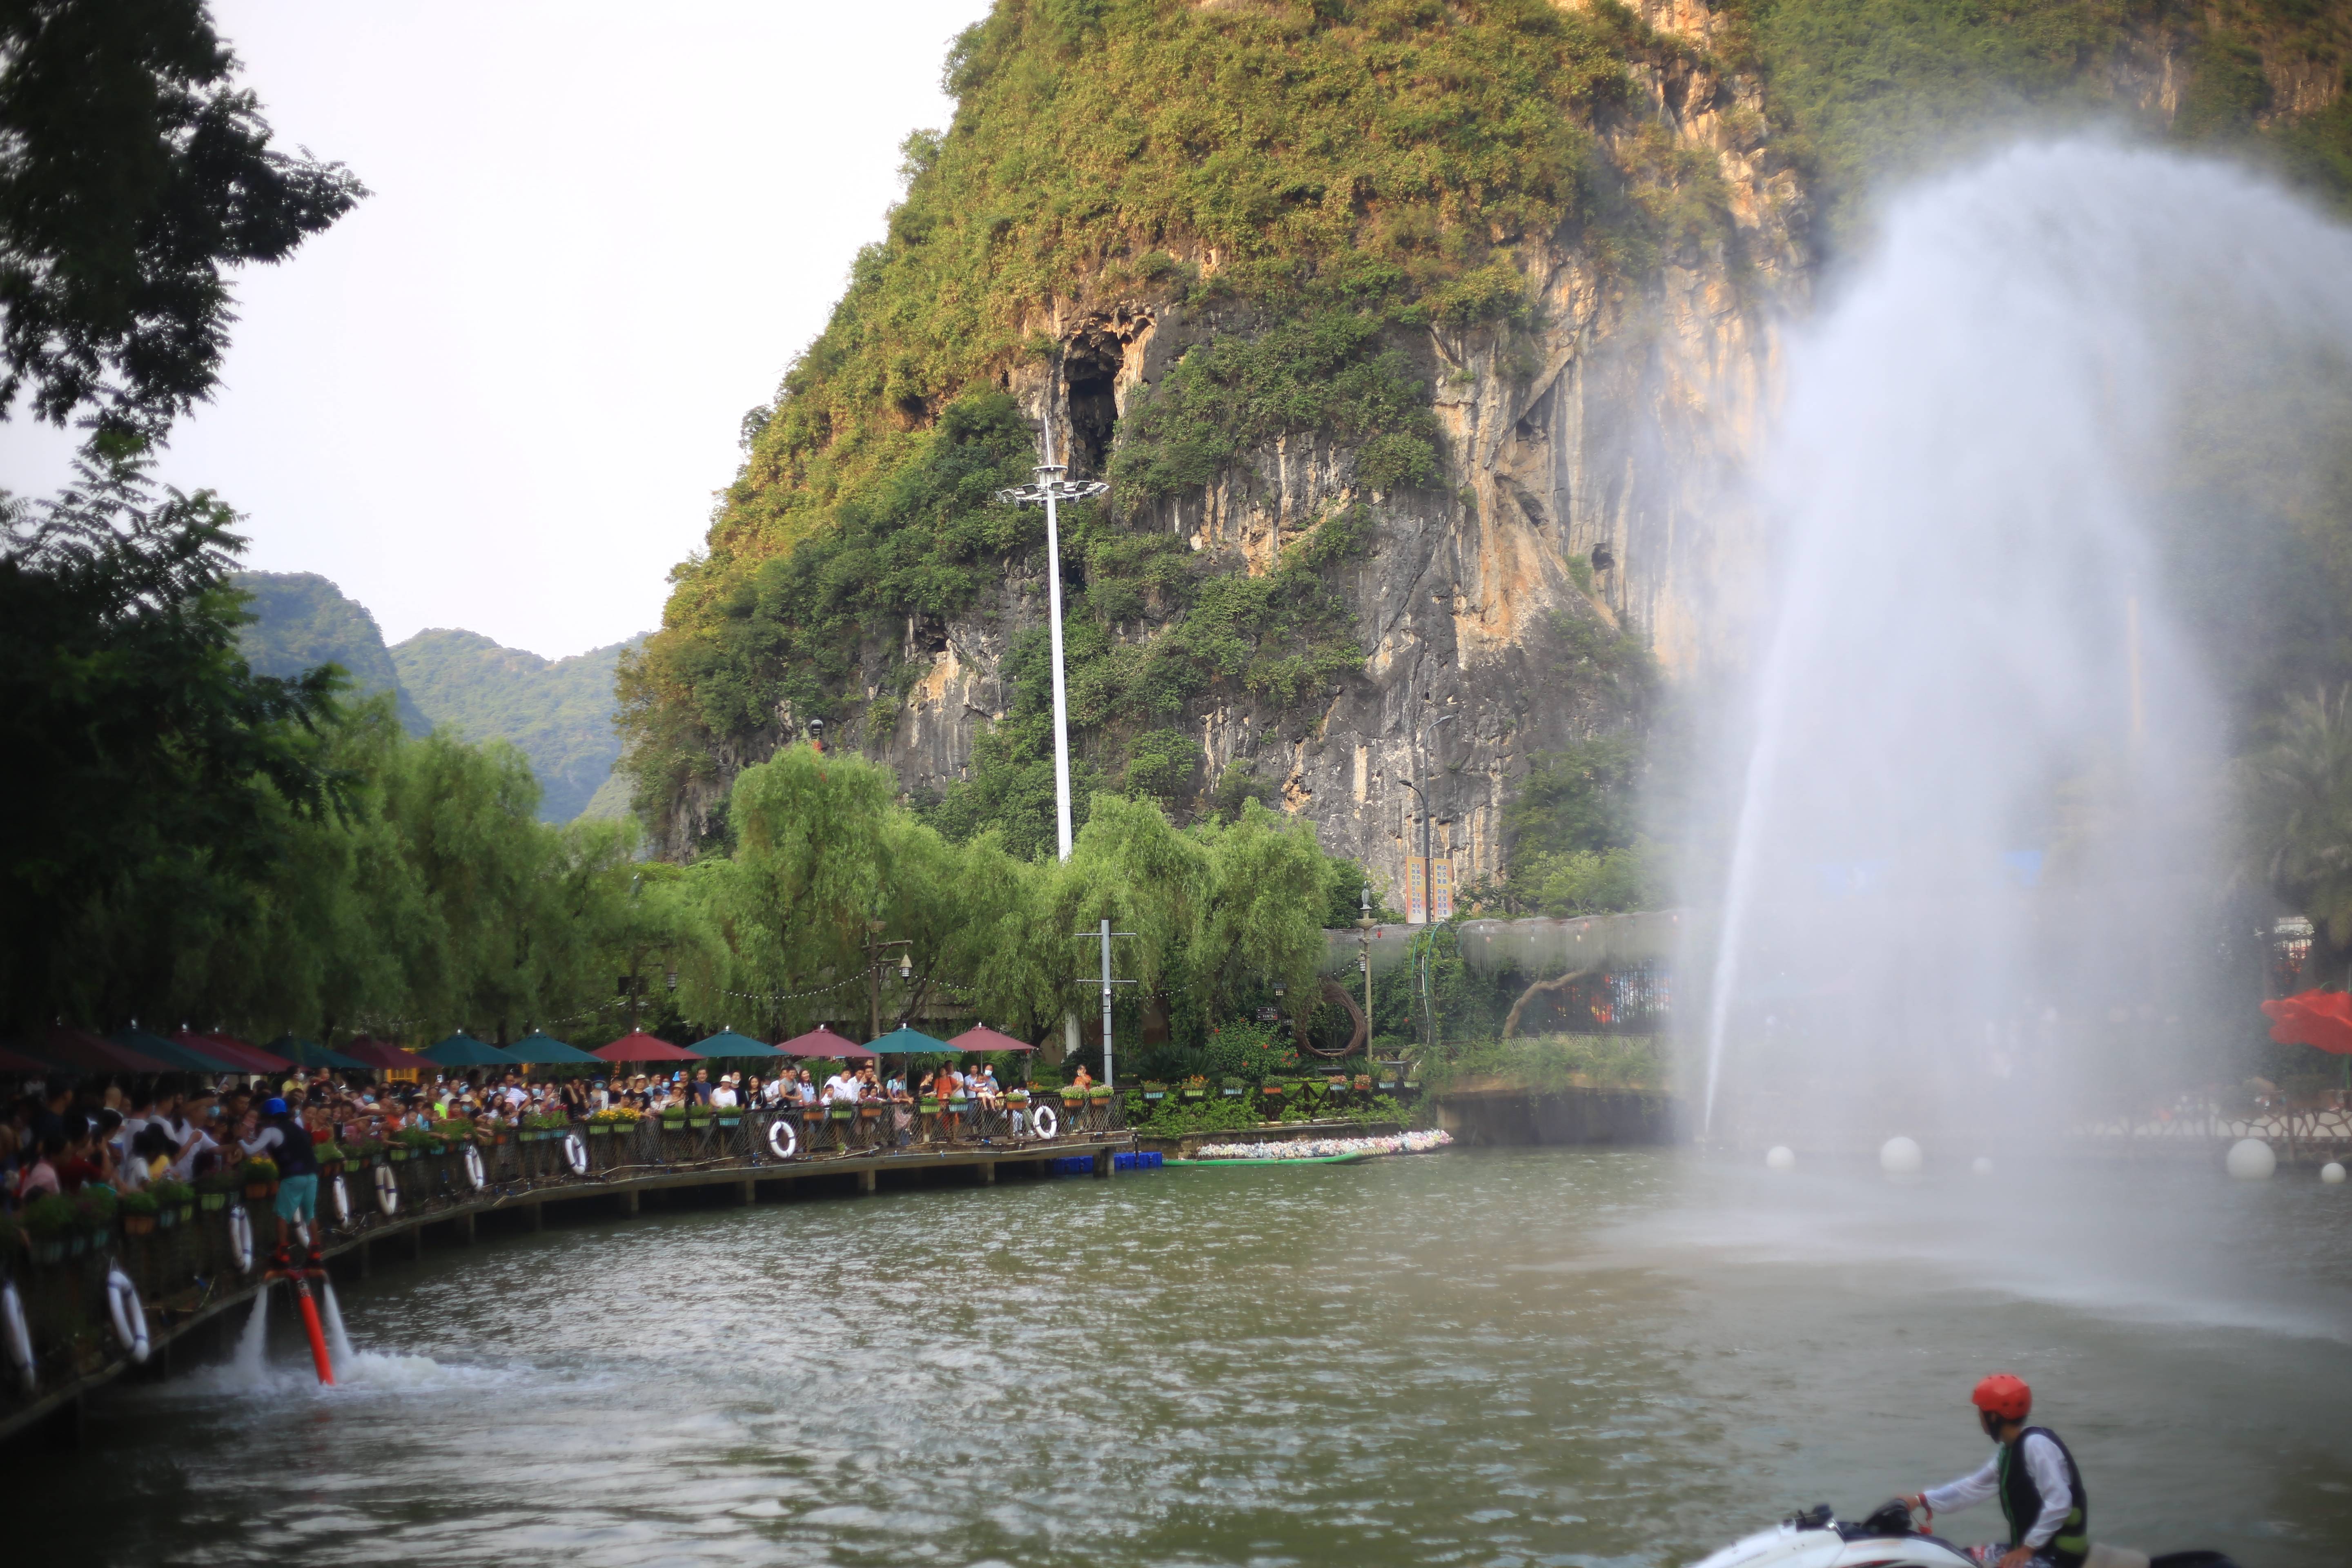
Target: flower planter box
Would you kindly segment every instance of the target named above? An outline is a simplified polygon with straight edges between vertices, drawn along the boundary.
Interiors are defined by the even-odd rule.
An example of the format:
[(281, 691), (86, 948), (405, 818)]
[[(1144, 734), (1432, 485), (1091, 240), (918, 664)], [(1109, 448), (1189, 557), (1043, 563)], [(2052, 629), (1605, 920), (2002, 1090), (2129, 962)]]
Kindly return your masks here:
[(178, 1210), (172, 1208), (161, 1208), (153, 1217), (157, 1229), (170, 1229), (176, 1224), (181, 1216)]
[(141, 1236), (150, 1234), (156, 1228), (158, 1215), (153, 1214), (127, 1214), (121, 1218), (125, 1236)]
[(272, 1181), (264, 1183), (247, 1183), (245, 1186), (245, 1194), (248, 1200), (259, 1201), (271, 1199), (275, 1196), (278, 1184)]
[(388, 1161), (394, 1163), (405, 1163), (411, 1156), (413, 1150), (404, 1147), (391, 1149), (387, 1152)]
[(1182, 1091), (1182, 1098), (1188, 1100), (1198, 1100), (1205, 1098), (1206, 1090), (1198, 1089), (1188, 1089)]
[(723, 1115), (716, 1118), (716, 1125), (721, 1129), (738, 1127), (740, 1123), (740, 1116), (727, 1116)]
[(193, 1204), (181, 1205), (176, 1211), (178, 1222), (182, 1224), (192, 1224), (195, 1211)]
[(940, 1111), (940, 1102), (935, 1099), (925, 1099), (919, 1101), (919, 1110), (924, 1115), (935, 1115)]
[(66, 1255), (66, 1243), (61, 1239), (36, 1240), (31, 1243), (32, 1253), (36, 1262), (45, 1264), (55, 1264), (62, 1261)]
[(1240, 1087), (1226, 1087), (1222, 1091), (1223, 1097), (1232, 1098), (1238, 1098), (1244, 1092)]
[(207, 1192), (199, 1195), (199, 1204), (203, 1210), (207, 1213), (224, 1211), (228, 1194), (225, 1192)]
[(587, 1130), (590, 1136), (601, 1136), (609, 1135), (612, 1131), (612, 1124), (591, 1123)]

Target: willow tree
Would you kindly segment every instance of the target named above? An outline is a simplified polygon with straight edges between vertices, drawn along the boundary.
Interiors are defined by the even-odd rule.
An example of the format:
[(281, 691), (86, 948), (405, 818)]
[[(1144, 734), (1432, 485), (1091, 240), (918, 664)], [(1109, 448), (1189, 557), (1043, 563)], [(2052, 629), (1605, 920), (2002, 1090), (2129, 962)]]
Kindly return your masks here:
[(1194, 967), (1209, 985), (1213, 1007), (1229, 1005), (1238, 986), (1284, 983), (1304, 1005), (1326, 954), (1323, 920), (1337, 882), (1349, 872), (1321, 851), (1307, 821), (1281, 816), (1252, 799), (1230, 825), (1203, 824), (1192, 830), (1205, 850), (1208, 874), (1194, 954)]

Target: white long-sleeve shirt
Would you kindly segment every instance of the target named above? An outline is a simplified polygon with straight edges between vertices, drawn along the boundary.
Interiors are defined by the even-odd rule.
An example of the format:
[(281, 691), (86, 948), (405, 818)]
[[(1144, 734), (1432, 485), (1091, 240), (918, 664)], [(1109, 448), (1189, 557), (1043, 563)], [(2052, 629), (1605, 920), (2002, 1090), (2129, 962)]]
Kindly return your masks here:
[[(2053, 1538), (2073, 1507), (2073, 1494), (2066, 1462), (2057, 1444), (2041, 1432), (2029, 1432), (2020, 1443), (2021, 1456), (2042, 1499), (2042, 1510), (2020, 1543), (2038, 1551)], [(1978, 1471), (1922, 1494), (1928, 1508), (1938, 1514), (1969, 1507), (1993, 1498), (1999, 1487), (1999, 1448)]]

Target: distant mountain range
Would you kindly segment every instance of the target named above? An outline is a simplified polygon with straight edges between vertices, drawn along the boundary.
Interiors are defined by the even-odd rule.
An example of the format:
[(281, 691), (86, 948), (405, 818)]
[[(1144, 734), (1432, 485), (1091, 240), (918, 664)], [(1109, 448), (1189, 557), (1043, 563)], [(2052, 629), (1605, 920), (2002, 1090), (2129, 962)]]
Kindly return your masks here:
[(641, 637), (552, 662), (469, 631), (430, 628), (387, 648), (373, 616), (330, 580), (315, 574), (247, 573), (236, 576), (257, 618), (241, 635), (246, 658), (258, 673), (290, 676), (329, 661), (345, 668), (361, 695), (393, 692), (401, 721), (413, 734), (448, 725), (471, 741), (507, 739), (528, 756), (542, 790), (541, 819), (561, 822), (584, 816), (618, 817), (629, 810), (629, 789), (614, 773), (620, 747), (612, 725), (618, 656)]

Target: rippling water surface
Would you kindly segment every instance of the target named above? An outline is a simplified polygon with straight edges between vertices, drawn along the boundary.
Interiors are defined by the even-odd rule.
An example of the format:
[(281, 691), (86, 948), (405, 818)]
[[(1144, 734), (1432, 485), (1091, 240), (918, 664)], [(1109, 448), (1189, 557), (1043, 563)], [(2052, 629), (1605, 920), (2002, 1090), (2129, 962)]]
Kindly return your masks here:
[[(341, 1388), (318, 1390), (289, 1340), (259, 1378), (225, 1367), (102, 1400), (79, 1455), (40, 1458), (11, 1477), (21, 1560), (122, 1563), (1679, 1563), (1814, 1500), (1855, 1516), (1892, 1493), (1956, 1476), (1983, 1457), (1965, 1395), (1985, 1370), (2019, 1370), (2085, 1466), (2096, 1535), (2145, 1547), (2222, 1546), (2249, 1568), (2334, 1568), (2352, 1558), (2352, 1193), (2294, 1173), (2258, 1185), (2185, 1172), (1937, 1179), (1897, 1188), (1864, 1171), (1770, 1175), (1674, 1151), (1454, 1152), (1350, 1167), (1157, 1173), (773, 1204), (561, 1227), (388, 1266), (341, 1298), (356, 1354)], [(1997, 1511), (1951, 1520), (1954, 1534), (1992, 1536)]]

